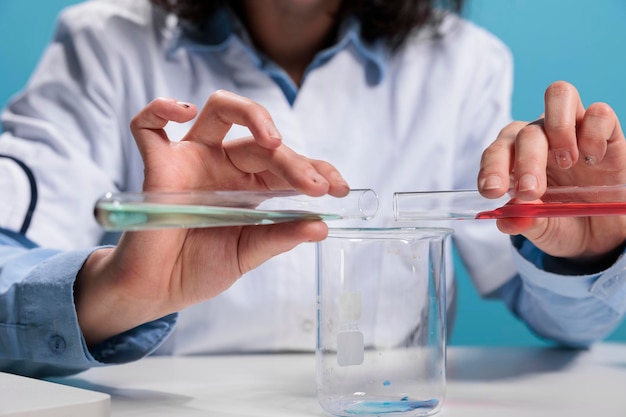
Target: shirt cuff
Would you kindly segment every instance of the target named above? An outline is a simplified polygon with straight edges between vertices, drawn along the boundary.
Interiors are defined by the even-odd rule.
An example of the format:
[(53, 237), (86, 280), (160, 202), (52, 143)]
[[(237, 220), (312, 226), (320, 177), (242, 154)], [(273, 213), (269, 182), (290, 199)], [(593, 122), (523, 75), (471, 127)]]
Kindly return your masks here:
[(603, 271), (591, 274), (573, 275), (560, 274), (559, 271), (549, 272), (544, 270), (544, 260), (546, 255), (528, 240), (517, 235), (513, 240), (515, 250), (513, 254), (513, 258), (523, 282), (527, 285), (544, 289), (558, 295), (574, 298), (581, 298), (594, 297), (601, 300), (617, 313), (621, 315), (626, 311), (626, 257), (623, 252), (613, 265)]
[(118, 364), (130, 362), (138, 360), (154, 352), (167, 338), (172, 332), (174, 328), (178, 317), (177, 313), (173, 313), (158, 320), (147, 323), (108, 339), (92, 348), (90, 352), (94, 359), (102, 363), (113, 364)]
[[(12, 346), (18, 346), (12, 356), (25, 368), (13, 370), (22, 373), (37, 376), (55, 375), (75, 373), (89, 368), (114, 363), (119, 364), (139, 359), (153, 352), (172, 332), (176, 322), (176, 315), (172, 314), (161, 319), (143, 325), (107, 340), (89, 351), (79, 326), (74, 302), (73, 287), (78, 272), (87, 258), (96, 248), (86, 250), (61, 252), (54, 254), (48, 253), (49, 257), (38, 263), (19, 286), (19, 301), (22, 307)], [(29, 250), (25, 255), (43, 257), (43, 252), (53, 252), (43, 249)]]

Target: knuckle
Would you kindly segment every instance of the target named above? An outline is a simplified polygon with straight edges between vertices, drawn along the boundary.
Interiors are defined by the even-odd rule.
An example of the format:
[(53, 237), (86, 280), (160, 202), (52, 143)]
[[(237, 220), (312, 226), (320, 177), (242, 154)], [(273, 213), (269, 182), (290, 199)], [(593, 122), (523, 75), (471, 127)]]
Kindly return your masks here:
[(543, 134), (544, 130), (543, 126), (539, 124), (532, 124), (532, 123), (526, 125), (519, 130), (518, 136), (520, 139), (524, 139), (529, 137), (538, 135), (539, 134)]
[(208, 100), (212, 102), (219, 101), (220, 101), (231, 98), (232, 97), (232, 93), (228, 92), (227, 90), (219, 89), (210, 94), (210, 95)]
[(483, 151), (483, 159), (491, 159), (496, 158), (503, 154), (509, 153), (511, 146), (500, 141), (495, 141)]
[(517, 121), (516, 121), (509, 124), (502, 129), (499, 133), (498, 137), (508, 137), (512, 136), (514, 137), (521, 128), (527, 124), (525, 122)]
[(614, 113), (613, 109), (606, 103), (601, 102), (597, 102), (590, 105), (587, 109), (586, 114), (590, 117), (604, 119), (609, 119), (613, 117)]
[(552, 137), (558, 135), (559, 137), (567, 135), (570, 132), (574, 132), (576, 128), (576, 120), (569, 120), (562, 118), (555, 118), (546, 123), (545, 128), (547, 132), (549, 132)]
[(130, 129), (135, 128), (139, 125), (140, 121), (140, 114), (136, 114), (138, 115), (133, 116), (130, 122), (130, 126), (132, 128)]

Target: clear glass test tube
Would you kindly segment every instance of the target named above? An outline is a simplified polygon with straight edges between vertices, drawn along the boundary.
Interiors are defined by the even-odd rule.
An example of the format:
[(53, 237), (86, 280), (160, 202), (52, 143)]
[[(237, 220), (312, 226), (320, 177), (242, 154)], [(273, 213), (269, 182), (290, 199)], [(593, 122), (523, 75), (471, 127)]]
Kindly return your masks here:
[(539, 201), (529, 202), (514, 200), (511, 192), (497, 199), (488, 199), (480, 195), (478, 190), (426, 191), (422, 192), (398, 192), (393, 195), (394, 216), (397, 221), (434, 220), (493, 219), (519, 217), (573, 217), (626, 215), (626, 184), (600, 186), (571, 186), (549, 187)]
[(372, 189), (352, 189), (345, 197), (333, 197), (329, 195), (314, 197), (291, 191), (201, 191), (164, 193), (160, 192), (128, 193), (108, 193), (96, 202), (94, 213), (96, 220), (103, 229), (109, 231), (142, 230), (173, 228), (188, 228), (234, 226), (272, 224), (300, 220), (324, 220), (357, 219), (368, 220), (375, 216), (378, 209), (378, 196)]
[(481, 196), (478, 190), (456, 190), (452, 191), (406, 192), (395, 192), (393, 198), (393, 209), (395, 221), (428, 220), (473, 219), (480, 213), (493, 210), (506, 204), (511, 198), (507, 195), (495, 200), (491, 200)]

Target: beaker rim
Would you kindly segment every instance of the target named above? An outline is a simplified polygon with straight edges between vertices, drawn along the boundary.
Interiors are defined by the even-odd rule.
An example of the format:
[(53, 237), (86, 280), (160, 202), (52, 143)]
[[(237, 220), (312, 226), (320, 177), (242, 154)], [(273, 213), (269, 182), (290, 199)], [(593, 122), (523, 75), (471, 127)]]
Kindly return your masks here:
[(445, 227), (414, 227), (395, 226), (391, 227), (329, 227), (328, 232), (328, 238), (348, 238), (371, 239), (403, 239), (412, 238), (417, 239), (444, 238), (454, 233), (454, 229)]

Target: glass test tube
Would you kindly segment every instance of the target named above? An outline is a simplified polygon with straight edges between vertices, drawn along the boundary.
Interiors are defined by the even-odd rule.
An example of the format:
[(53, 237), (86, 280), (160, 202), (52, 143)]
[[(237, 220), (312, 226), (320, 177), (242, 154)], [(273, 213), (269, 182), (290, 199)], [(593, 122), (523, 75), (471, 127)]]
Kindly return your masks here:
[(173, 228), (188, 228), (234, 226), (272, 224), (300, 220), (312, 220), (371, 219), (376, 214), (378, 207), (378, 196), (372, 189), (353, 189), (344, 197), (333, 197), (329, 195), (313, 197), (292, 191), (200, 191), (164, 193), (160, 192), (128, 193), (108, 193), (96, 202), (94, 213), (96, 220), (103, 229), (109, 231), (142, 230)]
[(480, 195), (479, 190), (462, 190), (423, 192), (396, 192), (393, 198), (394, 216), (397, 221), (434, 220), (493, 219), (519, 217), (574, 217), (626, 215), (626, 184), (600, 186), (560, 186), (548, 187), (540, 202), (526, 202), (513, 199), (512, 192), (496, 199), (488, 199)]
[(398, 192), (393, 195), (393, 209), (395, 221), (430, 220), (473, 219), (480, 213), (490, 211), (506, 204), (512, 198), (507, 195), (495, 200), (491, 200), (481, 196), (477, 190), (456, 190), (452, 191), (414, 192)]

